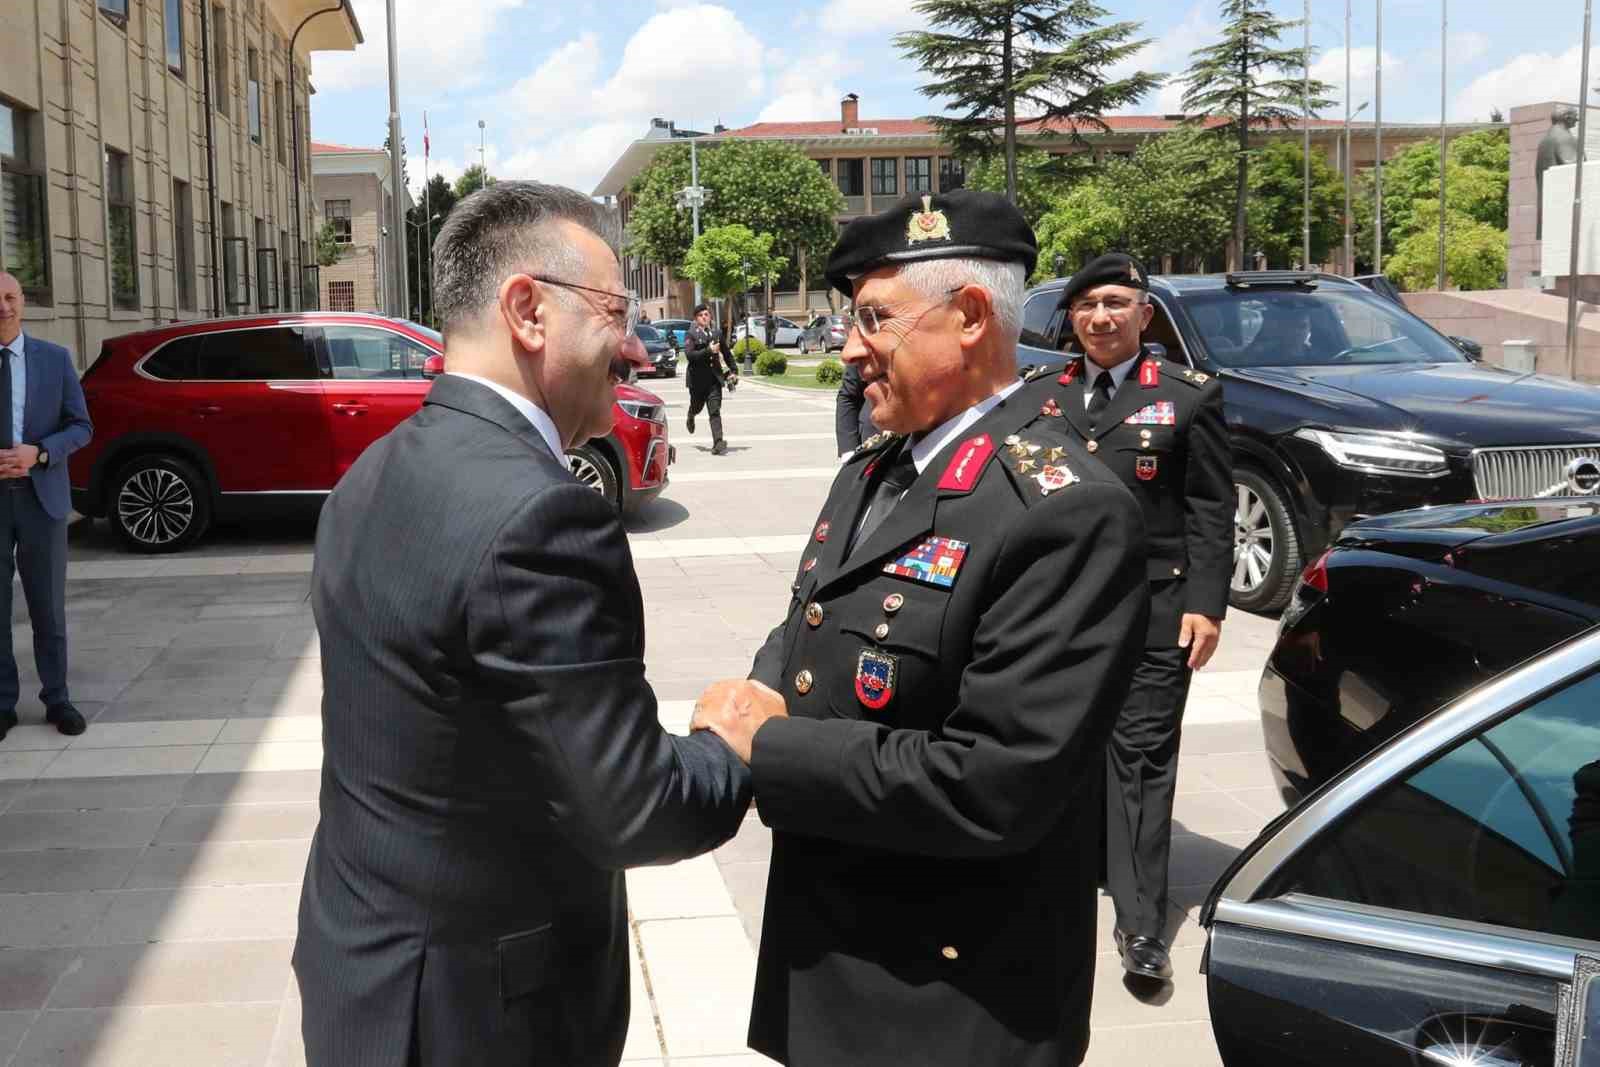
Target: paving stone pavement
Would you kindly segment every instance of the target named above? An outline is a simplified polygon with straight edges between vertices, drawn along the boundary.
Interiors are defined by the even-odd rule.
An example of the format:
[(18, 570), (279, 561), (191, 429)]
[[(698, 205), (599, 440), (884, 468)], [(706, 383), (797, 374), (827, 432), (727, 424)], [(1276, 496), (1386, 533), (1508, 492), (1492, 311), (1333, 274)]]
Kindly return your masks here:
[[(320, 739), (320, 651), (307, 600), (312, 529), (305, 521), (224, 529), (180, 557), (133, 557), (121, 551), (102, 524), (74, 529), (68, 587), (72, 693), (92, 725), (77, 739), (43, 726), (21, 596), (11, 623), (23, 681), (22, 724), (0, 743), (0, 1067), (142, 1067), (158, 1065), (300, 1067), (299, 1004), (289, 965), (301, 875), (316, 817)], [(668, 729), (686, 730), (692, 701), (709, 679), (746, 674), (751, 657), (783, 609), (805, 539), (834, 471), (831, 398), (745, 383), (725, 404), (732, 454), (712, 458), (707, 433), (689, 437), (681, 423), (686, 397), (681, 380), (646, 384), (667, 399), (680, 458), (667, 493), (629, 527), (646, 604), (648, 670)], [(1172, 876), (1175, 985), (1153, 999), (1125, 989), (1110, 943), (1110, 901), (1102, 901), (1090, 1064), (1212, 1065), (1218, 1062), (1207, 1019), (1195, 908), (1222, 867), (1278, 809), (1255, 719), (1254, 685), (1274, 632), (1272, 621), (1233, 613), (1215, 664), (1196, 678), (1185, 719)], [(752, 813), (736, 838), (709, 857), (629, 873), (634, 1006), (624, 1060), (640, 1067), (745, 1067), (766, 1062), (743, 1044), (771, 836)]]

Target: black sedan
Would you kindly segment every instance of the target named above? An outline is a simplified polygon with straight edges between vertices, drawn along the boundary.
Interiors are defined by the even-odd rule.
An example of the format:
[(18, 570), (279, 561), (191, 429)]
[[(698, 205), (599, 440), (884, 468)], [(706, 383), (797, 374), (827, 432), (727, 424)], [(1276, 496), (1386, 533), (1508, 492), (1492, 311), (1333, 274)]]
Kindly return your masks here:
[(1592, 1067), (1600, 1050), (1600, 999), (1590, 980), (1600, 956), (1600, 630), (1588, 630), (1471, 692), (1392, 739), (1268, 826), (1214, 886), (1199, 919), (1209, 932), (1204, 962), (1212, 1027), (1223, 1063), (1230, 1067), (1422, 1067), (1433, 1064), (1487, 1067)]
[(1431, 508), (1371, 519), (1346, 527), (1332, 548), (1305, 570), (1280, 621), (1279, 637), (1263, 672), (1257, 696), (1269, 760), (1285, 801), (1293, 802), (1420, 718), (1469, 689), (1600, 621), (1600, 500), (1590, 497)]
[[(1221, 377), (1234, 452), (1237, 499), (1232, 603), (1245, 610), (1270, 611), (1286, 603), (1302, 565), (1332, 543), (1345, 526), (1361, 518), (1427, 505), (1563, 495), (1600, 489), (1600, 389), (1563, 380), (1506, 371), (1474, 361), (1464, 348), (1403, 308), (1352, 280), (1330, 275), (1280, 271), (1150, 278), (1155, 315), (1145, 339), (1163, 345), (1168, 358)], [(1023, 309), (1024, 362), (1058, 357), (1071, 332), (1056, 305), (1064, 279), (1031, 290)]]
[(651, 363), (651, 371), (641, 372), (641, 376), (662, 377), (675, 377), (677, 372), (678, 352), (669, 345), (666, 337), (651, 324), (639, 323), (634, 328), (634, 332), (643, 345)]

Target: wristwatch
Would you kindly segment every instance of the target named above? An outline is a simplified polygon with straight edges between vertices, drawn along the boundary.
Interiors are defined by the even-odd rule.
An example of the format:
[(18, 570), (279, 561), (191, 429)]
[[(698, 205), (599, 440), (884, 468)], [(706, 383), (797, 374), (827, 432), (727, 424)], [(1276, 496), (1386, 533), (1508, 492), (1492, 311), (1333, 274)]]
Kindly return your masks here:
[(49, 455), (48, 450), (40, 449), (37, 458), (35, 466), (40, 467), (48, 466), (49, 462)]

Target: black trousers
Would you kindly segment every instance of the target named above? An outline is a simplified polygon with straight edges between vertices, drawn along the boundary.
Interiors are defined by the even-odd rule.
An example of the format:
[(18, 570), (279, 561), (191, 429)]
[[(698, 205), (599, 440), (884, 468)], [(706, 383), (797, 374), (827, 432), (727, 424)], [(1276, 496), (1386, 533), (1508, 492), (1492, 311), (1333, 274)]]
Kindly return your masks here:
[(0, 578), (0, 604), (7, 622), (0, 664), (0, 711), (14, 710), (21, 690), (12, 643), (10, 622), (13, 602), (13, 572), (19, 572), (32, 627), (35, 664), (41, 682), (40, 701), (47, 706), (68, 701), (66, 620), (64, 611), (67, 552), (67, 520), (53, 518), (43, 510), (31, 484), (18, 486), (0, 482), (0, 554), (5, 558)]
[(694, 419), (702, 409), (707, 411), (714, 444), (724, 440), (721, 417), (722, 389), (720, 384), (708, 389), (697, 390), (691, 386), (690, 395), (689, 418)]
[(1166, 925), (1171, 828), (1182, 715), (1193, 671), (1187, 667), (1188, 649), (1175, 648), (1146, 648), (1138, 661), (1127, 701), (1116, 722), (1107, 750), (1106, 831), (1107, 887), (1114, 900), (1118, 929), (1129, 935), (1161, 938)]

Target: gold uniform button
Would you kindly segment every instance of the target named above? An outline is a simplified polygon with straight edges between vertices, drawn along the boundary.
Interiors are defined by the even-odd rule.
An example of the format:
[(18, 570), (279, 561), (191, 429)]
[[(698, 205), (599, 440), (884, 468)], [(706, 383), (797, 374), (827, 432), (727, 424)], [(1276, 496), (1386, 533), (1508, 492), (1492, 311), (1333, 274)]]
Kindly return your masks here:
[(806, 620), (809, 625), (814, 628), (819, 627), (824, 620), (824, 611), (820, 604), (816, 602), (811, 602), (806, 609)]
[(810, 692), (814, 683), (814, 678), (812, 672), (808, 669), (800, 671), (796, 676), (794, 684), (796, 690), (800, 695), (804, 695)]
[(1181, 576), (1182, 572), (1181, 567), (1173, 567), (1173, 576)]
[(958, 950), (953, 946), (946, 946), (941, 949), (941, 955), (947, 960), (956, 960), (959, 956)]
[(898, 612), (904, 606), (904, 598), (902, 594), (898, 593), (892, 593), (884, 599), (882, 607), (885, 612), (892, 615)]
[(1097, 453), (1099, 449), (1099, 441), (1091, 440), (1086, 443), (1086, 449), (1090, 454)]
[(890, 626), (886, 623), (881, 623), (874, 629), (874, 635), (876, 639), (881, 641), (887, 637), (890, 631)]
[(1149, 440), (1151, 437), (1151, 431), (1147, 430), (1141, 430), (1140, 433), (1141, 439), (1145, 440)]

